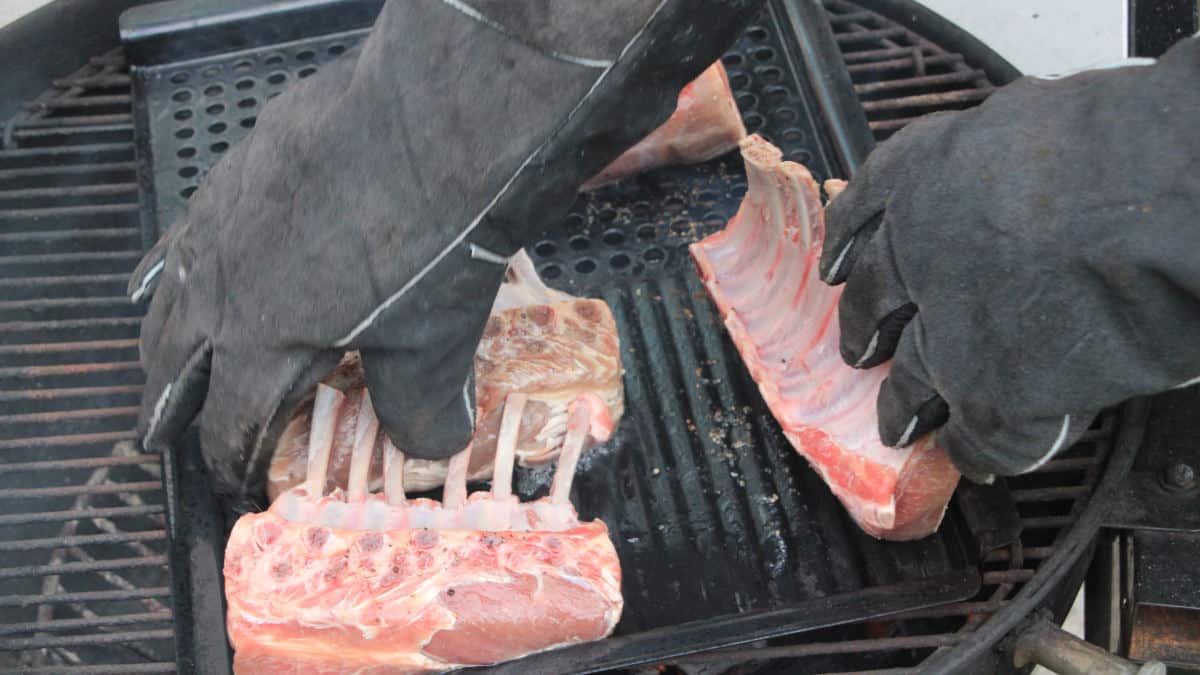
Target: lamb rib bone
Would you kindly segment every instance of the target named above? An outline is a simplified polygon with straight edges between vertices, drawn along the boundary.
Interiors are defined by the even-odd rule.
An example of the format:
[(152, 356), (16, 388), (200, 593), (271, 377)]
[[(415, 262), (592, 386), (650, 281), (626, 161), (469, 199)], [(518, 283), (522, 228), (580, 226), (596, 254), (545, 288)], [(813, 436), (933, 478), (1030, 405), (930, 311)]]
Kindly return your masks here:
[[(890, 367), (888, 363), (866, 371), (851, 368), (840, 358), (837, 307), (843, 287), (828, 287), (819, 277), (819, 263), (824, 237), (824, 215), (817, 185), (806, 168), (793, 162), (782, 162), (780, 151), (756, 135), (741, 141), (749, 188), (739, 209), (725, 229), (689, 246), (697, 268), (746, 366), (787, 438), (818, 472), (862, 528), (876, 537), (899, 540), (922, 538), (937, 529), (959, 477), (945, 452), (935, 445), (931, 434), (902, 449), (885, 447), (879, 438), (876, 398)], [(844, 184), (830, 181), (826, 188), (836, 195)]]
[[(527, 467), (552, 462), (562, 446), (570, 402), (583, 395), (592, 395), (604, 405), (588, 406), (595, 416), (587, 441), (605, 442), (624, 410), (622, 374), (617, 327), (610, 309), (603, 300), (578, 298), (547, 287), (538, 277), (530, 257), (522, 250), (510, 260), (508, 272), (500, 290), (475, 357), (476, 427), (468, 474), (473, 481), (490, 479), (504, 398), (512, 391), (527, 395), (517, 445), (517, 463)], [(353, 351), (321, 382), (342, 391), (346, 396), (326, 471), (327, 489), (338, 486), (348, 490), (349, 464), (356, 438), (356, 420), (367, 389), (358, 354)], [(306, 469), (313, 403), (312, 399), (299, 406), (279, 440), (269, 469), (268, 494), (271, 500), (313, 474)], [(409, 458), (401, 472), (402, 488), (410, 493), (434, 488), (443, 484), (449, 462)], [(391, 455), (381, 449), (367, 469), (371, 489), (384, 490), (385, 465)], [(381, 445), (387, 434), (379, 434)]]
[[(391, 672), (437, 672), (465, 666), (489, 664), (572, 643), (603, 638), (612, 632), (623, 610), (619, 562), (603, 521), (581, 522), (567, 497), (578, 457), (595, 419), (591, 408), (604, 402), (583, 394), (569, 405), (568, 431), (550, 497), (522, 504), (511, 490), (511, 473), (526, 395), (514, 392), (505, 398), (492, 492), (466, 493), (470, 446), (450, 460), (443, 502), (405, 498), (397, 477), (405, 458), (384, 440), (385, 494), (369, 494), (366, 470), (374, 453), (378, 424), (369, 400), (360, 400), (348, 488), (325, 494), (323, 477), (317, 476), (283, 493), (266, 512), (243, 516), (234, 526), (225, 552), (228, 633), (235, 649), (234, 670), (239, 673), (382, 671)], [(324, 472), (332, 439), (347, 419), (337, 414), (346, 397), (323, 383), (317, 388), (310, 454), (314, 471)]]

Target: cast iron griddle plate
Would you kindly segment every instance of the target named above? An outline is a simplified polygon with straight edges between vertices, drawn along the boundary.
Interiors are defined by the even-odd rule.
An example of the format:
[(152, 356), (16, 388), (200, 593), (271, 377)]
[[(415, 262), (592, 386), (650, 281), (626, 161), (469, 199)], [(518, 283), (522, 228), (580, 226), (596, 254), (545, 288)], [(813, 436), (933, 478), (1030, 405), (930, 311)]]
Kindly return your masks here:
[[(661, 170), (579, 198), (560, 227), (527, 246), (546, 282), (573, 294), (603, 297), (613, 309), (621, 334), (627, 403), (625, 416), (612, 442), (584, 457), (572, 496), (582, 516), (606, 521), (622, 561), (626, 610), (616, 634), (623, 635), (751, 610), (761, 610), (905, 582), (940, 579), (969, 567), (965, 531), (952, 510), (938, 534), (916, 543), (881, 543), (861, 533), (825, 485), (787, 443), (744, 368), (687, 256), (686, 245), (723, 227), (746, 191), (742, 160), (734, 154), (699, 166)], [(252, 127), (261, 103), (358, 43), (362, 30), (139, 68), (138, 134), (154, 189), (142, 212), (167, 227), (213, 162)], [(798, 75), (799, 51), (781, 19), (783, 10), (772, 3), (723, 59), (749, 130), (780, 146), (786, 158), (805, 163), (819, 180), (832, 176), (833, 165), (823, 131), (815, 124), (811, 95)], [(545, 494), (548, 470), (519, 471), (517, 488), (526, 500)], [(907, 607), (921, 606), (930, 600), (905, 583)], [(973, 593), (968, 583), (958, 597)]]

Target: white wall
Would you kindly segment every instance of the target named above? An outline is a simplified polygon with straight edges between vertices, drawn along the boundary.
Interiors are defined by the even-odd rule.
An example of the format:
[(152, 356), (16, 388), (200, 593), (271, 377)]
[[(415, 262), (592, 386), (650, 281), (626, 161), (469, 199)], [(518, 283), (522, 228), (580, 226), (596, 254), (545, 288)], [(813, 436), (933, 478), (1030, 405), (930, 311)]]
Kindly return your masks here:
[[(977, 36), (1027, 74), (1051, 74), (1116, 60), (1125, 57), (1126, 0), (923, 0), (924, 4)], [(10, 22), (51, 0), (0, 0), (0, 27)]]
[(31, 11), (43, 5), (47, 4), (52, 0), (0, 0), (0, 27), (2, 27)]
[(1046, 75), (1065, 72), (1118, 61), (1126, 56), (1126, 0), (920, 0), (927, 6), (979, 38), (1025, 74)]

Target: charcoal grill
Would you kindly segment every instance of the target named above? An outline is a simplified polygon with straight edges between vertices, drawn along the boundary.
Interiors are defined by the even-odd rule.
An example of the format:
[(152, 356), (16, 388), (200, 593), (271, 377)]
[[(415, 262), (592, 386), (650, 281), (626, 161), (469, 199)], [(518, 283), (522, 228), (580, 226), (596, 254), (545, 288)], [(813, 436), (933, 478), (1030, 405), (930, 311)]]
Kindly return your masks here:
[[(135, 346), (139, 314), (124, 298), (124, 282), (143, 250), (171, 222), (215, 159), (252, 126), (261, 103), (357, 44), (380, 2), (295, 2), (290, 12), (257, 5), (229, 23), (172, 21), (170, 13), (127, 17), (125, 49), (103, 54), (32, 101), (4, 125), (0, 165), (0, 447), (0, 670), (22, 672), (221, 672), (229, 667), (218, 576), (225, 516), (204, 489), (205, 477), (188, 443), (161, 456), (141, 451), (131, 431), (142, 384)], [(1130, 463), (1146, 411), (1139, 403), (1103, 415), (1077, 445), (1038, 471), (993, 488), (961, 488), (940, 536), (919, 544), (883, 545), (858, 533), (832, 497), (776, 432), (721, 332), (712, 330), (713, 312), (687, 267), (685, 244), (724, 225), (745, 188), (737, 161), (727, 158), (689, 169), (669, 169), (583, 197), (559, 228), (529, 246), (543, 277), (567, 291), (602, 296), (613, 306), (627, 347), (629, 408), (653, 413), (625, 420), (615, 444), (578, 479), (575, 500), (585, 515), (602, 515), (613, 527), (625, 566), (650, 571), (636, 583), (653, 602), (631, 603), (621, 633), (680, 640), (679, 618), (745, 612), (805, 601), (830, 615), (793, 638), (746, 631), (750, 643), (714, 652), (705, 642), (668, 661), (678, 667), (747, 664), (762, 672), (863, 671), (968, 664), (972, 671), (1007, 669), (992, 646), (1030, 611), (1042, 606), (1061, 619), (1085, 573), (1102, 502)], [(871, 147), (923, 112), (974, 105), (1017, 72), (960, 30), (903, 2), (805, 2), (775, 1), (724, 59), (748, 126), (824, 177), (847, 174)], [(838, 593), (898, 587), (973, 569), (975, 585), (943, 585), (945, 600), (846, 612)], [(538, 475), (522, 474), (517, 483), (527, 497), (544, 488)], [(712, 565), (704, 551), (734, 552), (740, 566)], [(648, 563), (665, 549), (693, 554), (663, 567)]]

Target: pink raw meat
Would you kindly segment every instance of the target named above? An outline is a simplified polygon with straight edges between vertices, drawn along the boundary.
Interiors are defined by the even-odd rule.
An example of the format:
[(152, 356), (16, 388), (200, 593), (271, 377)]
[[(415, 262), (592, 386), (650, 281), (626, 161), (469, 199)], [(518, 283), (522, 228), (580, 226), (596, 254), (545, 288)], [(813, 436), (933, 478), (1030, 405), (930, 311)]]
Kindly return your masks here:
[[(818, 187), (806, 168), (793, 162), (781, 162), (781, 151), (756, 135), (740, 142), (748, 179), (748, 191), (737, 213), (724, 230), (690, 246), (691, 254), (736, 346), (766, 402), (792, 444), (820, 474), (859, 525), (873, 536), (896, 541), (922, 538), (936, 530), (960, 476), (944, 451), (935, 445), (932, 433), (901, 450), (884, 446), (878, 435), (876, 397), (889, 369), (888, 363), (869, 370), (855, 370), (843, 362), (839, 352), (839, 326), (836, 313), (842, 287), (831, 287), (820, 281), (818, 269), (824, 235), (824, 217)], [(825, 187), (832, 196), (839, 193), (844, 183), (830, 180)]]
[(728, 77), (722, 65), (718, 60), (680, 91), (675, 112), (659, 127), (636, 145), (628, 150), (582, 187), (585, 191), (656, 168), (670, 165), (699, 163), (719, 156), (734, 149), (747, 132), (731, 90)]
[(602, 401), (587, 394), (573, 402), (550, 496), (523, 504), (511, 493), (511, 477), (526, 395), (516, 392), (507, 396), (497, 444), (492, 492), (467, 495), (466, 480), (471, 448), (451, 459), (443, 501), (407, 500), (403, 490), (403, 457), (384, 439), (384, 493), (371, 495), (367, 489), (368, 469), (381, 434), (368, 397), (361, 398), (353, 426), (354, 447), (347, 490), (323, 495), (332, 444), (348, 398), (332, 387), (317, 385), (306, 482), (282, 494), (266, 512), (243, 516), (234, 526), (226, 550), (224, 567), (228, 634), (235, 652), (234, 669), (238, 675), (369, 673), (374, 675), (439, 672), (470, 665), (486, 665), (577, 642), (601, 639), (611, 633), (623, 610), (620, 564), (603, 521), (581, 522), (569, 500), (571, 478)]
[[(568, 405), (582, 395), (597, 396), (605, 405), (594, 408), (593, 441), (604, 442), (625, 411), (618, 331), (610, 309), (603, 300), (579, 298), (547, 287), (538, 276), (531, 260), (523, 249), (512, 257), (505, 281), (500, 288), (474, 359), (477, 416), (468, 479), (481, 480), (490, 476), (504, 399), (511, 392), (528, 394), (516, 449), (517, 461), (524, 467), (554, 462), (566, 431)], [(330, 460), (326, 489), (346, 488), (358, 405), (367, 392), (365, 378), (357, 352), (348, 352), (340, 365), (321, 382), (342, 391), (349, 399), (342, 408)], [(268, 496), (272, 499), (305, 480), (313, 403), (311, 396), (298, 407), (276, 446), (268, 474)], [(411, 458), (405, 462), (404, 488), (409, 491), (422, 491), (443, 485), (449, 461)], [(380, 489), (383, 481), (383, 453), (378, 453), (368, 472), (369, 487)]]

